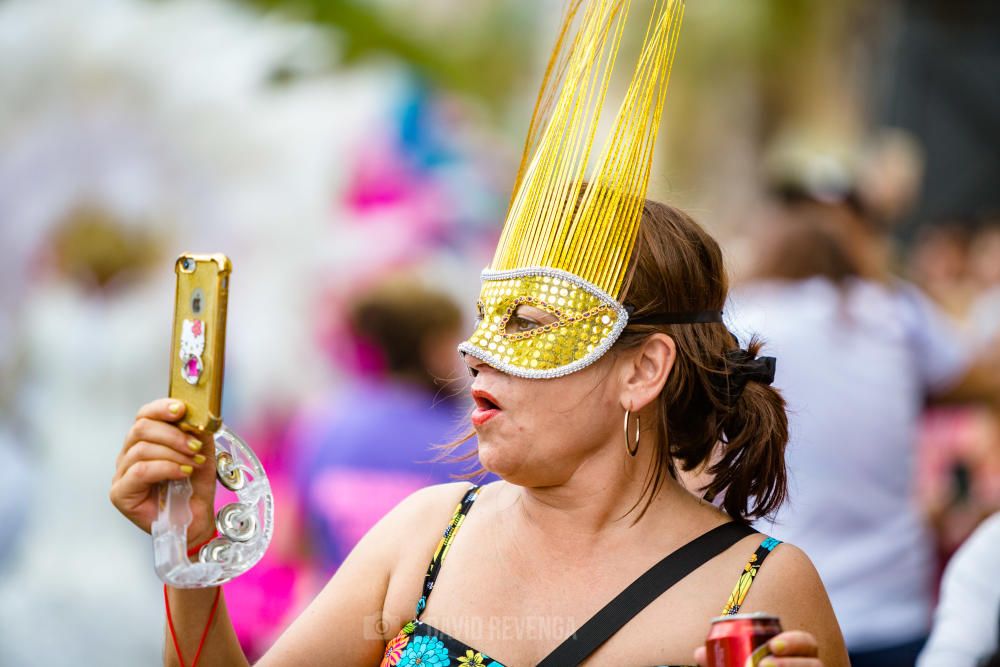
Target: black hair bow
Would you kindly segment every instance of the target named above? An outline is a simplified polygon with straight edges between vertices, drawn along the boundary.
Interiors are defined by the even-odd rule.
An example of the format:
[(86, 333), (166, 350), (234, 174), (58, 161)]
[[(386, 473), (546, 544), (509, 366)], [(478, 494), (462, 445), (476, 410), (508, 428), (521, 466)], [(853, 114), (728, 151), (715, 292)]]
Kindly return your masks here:
[(776, 358), (768, 356), (756, 357), (746, 349), (734, 349), (726, 352), (728, 372), (720, 377), (720, 382), (725, 384), (723, 393), (727, 395), (729, 404), (734, 405), (739, 398), (748, 382), (752, 381), (771, 386), (774, 380), (776, 367)]

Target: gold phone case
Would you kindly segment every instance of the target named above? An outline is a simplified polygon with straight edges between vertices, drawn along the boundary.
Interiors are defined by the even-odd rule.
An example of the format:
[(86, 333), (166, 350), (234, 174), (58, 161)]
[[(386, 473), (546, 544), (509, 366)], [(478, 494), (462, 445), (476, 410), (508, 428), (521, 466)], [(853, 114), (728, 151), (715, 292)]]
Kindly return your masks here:
[(231, 261), (223, 254), (202, 255), (186, 253), (179, 256), (174, 266), (177, 277), (171, 353), (169, 396), (184, 401), (187, 407), (184, 419), (179, 425), (182, 429), (197, 432), (215, 432), (221, 424), (221, 405), (224, 369), (225, 337), (229, 277), (231, 272)]

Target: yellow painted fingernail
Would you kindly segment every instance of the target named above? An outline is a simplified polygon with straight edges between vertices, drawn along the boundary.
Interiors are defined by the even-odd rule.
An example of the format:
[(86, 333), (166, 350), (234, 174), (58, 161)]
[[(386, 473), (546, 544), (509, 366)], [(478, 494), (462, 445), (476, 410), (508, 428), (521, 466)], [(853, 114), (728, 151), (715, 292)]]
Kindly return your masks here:
[(206, 461), (206, 457), (204, 455), (198, 454), (193, 457), (194, 462), (199, 465), (204, 463)]
[(191, 475), (193, 472), (193, 467), (190, 465), (181, 465), (180, 468), (181, 472), (186, 475)]
[(759, 664), (759, 667), (777, 667), (777, 662), (773, 659), (768, 657), (763, 659)]
[(779, 655), (784, 653), (787, 646), (786, 641), (781, 639), (775, 639), (770, 642), (770, 647), (773, 652)]
[(183, 406), (181, 402), (173, 402), (168, 406), (168, 410), (171, 414), (176, 415), (180, 412)]
[(201, 441), (191, 438), (193, 439), (189, 439), (188, 444), (189, 447), (192, 451), (197, 452), (202, 448), (203, 444)]

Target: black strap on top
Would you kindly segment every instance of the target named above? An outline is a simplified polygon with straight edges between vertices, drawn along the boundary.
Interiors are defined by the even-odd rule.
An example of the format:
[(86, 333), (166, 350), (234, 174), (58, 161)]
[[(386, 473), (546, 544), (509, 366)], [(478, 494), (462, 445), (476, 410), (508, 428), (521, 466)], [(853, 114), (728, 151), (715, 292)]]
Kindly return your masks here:
[(749, 525), (739, 522), (729, 522), (707, 532), (676, 550), (654, 565), (599, 611), (576, 632), (556, 648), (539, 663), (537, 667), (563, 667), (579, 664), (591, 654), (640, 612), (672, 586), (696, 569), (747, 536), (757, 532)]

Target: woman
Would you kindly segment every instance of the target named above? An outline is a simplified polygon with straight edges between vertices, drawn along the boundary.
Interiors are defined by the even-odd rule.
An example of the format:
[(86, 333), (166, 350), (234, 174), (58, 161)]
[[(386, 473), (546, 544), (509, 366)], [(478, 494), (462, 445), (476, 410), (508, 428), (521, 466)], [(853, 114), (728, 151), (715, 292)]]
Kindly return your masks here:
[[(683, 8), (679, 0), (655, 2), (647, 24), (638, 13), (646, 34), (631, 82), (599, 154), (590, 155), (627, 15), (627, 2), (570, 0), (532, 123), (500, 242), (490, 267), (483, 272), (477, 329), (459, 348), (472, 375), (479, 463), (502, 479), (480, 488), (461, 483), (431, 487), (407, 498), (364, 537), (311, 606), (260, 661), (262, 665), (569, 665), (656, 665), (689, 663), (718, 613), (764, 610), (780, 615), (789, 630), (771, 644), (788, 667), (816, 666), (818, 651), (829, 666), (847, 665), (838, 625), (816, 572), (802, 552), (750, 531), (745, 521), (774, 511), (784, 496), (787, 423), (780, 396), (766, 385), (774, 370), (751, 351), (740, 351), (720, 319), (728, 288), (718, 245), (699, 226), (675, 209), (645, 201), (650, 162)], [(115, 506), (146, 531), (155, 513), (154, 484), (191, 474), (195, 488), (192, 544), (212, 537), (213, 466), (194, 469), (183, 434), (172, 423), (183, 414), (183, 405), (161, 400), (145, 406), (124, 444), (111, 494)], [(168, 591), (179, 653), (190, 656), (197, 650), (212, 664), (245, 664), (221, 603), (212, 622), (215, 591)], [(719, 498), (724, 511), (687, 491), (676, 479), (676, 464), (688, 470), (709, 465), (708, 497)]]
[[(621, 300), (632, 309), (629, 324), (608, 353), (578, 371), (548, 380), (526, 379), (498, 370), (470, 353), (464, 357), (472, 374), (479, 461), (502, 479), (472, 492), (466, 482), (429, 487), (407, 498), (364, 537), (318, 597), (260, 661), (260, 665), (488, 664), (529, 665), (538, 663), (627, 586), (665, 556), (708, 531), (772, 512), (783, 498), (786, 420), (780, 395), (753, 374), (755, 346), (742, 356), (722, 322), (643, 324), (655, 314), (721, 311), (728, 295), (719, 245), (686, 215), (667, 206), (646, 201)], [(771, 646), (785, 656), (772, 664), (789, 666), (848, 665), (838, 625), (818, 576), (804, 553), (792, 546), (747, 533), (651, 601), (584, 660), (591, 665), (688, 665), (722, 607), (777, 614), (787, 629)], [(214, 466), (195, 463), (185, 434), (172, 424), (183, 416), (183, 404), (162, 399), (143, 406), (120, 454), (110, 498), (123, 514), (147, 532), (156, 512), (154, 488), (160, 481), (191, 476), (195, 490), (189, 543), (197, 544), (213, 536)], [(193, 657), (215, 598), (215, 590), (169, 590), (169, 604), (181, 654)], [(221, 600), (200, 652), (205, 665), (246, 664)], [(721, 499), (722, 510), (685, 489), (675, 477), (675, 462), (686, 470), (711, 465), (710, 495)], [(548, 308), (520, 304), (505, 326), (513, 336), (554, 324)], [(728, 597), (742, 577), (744, 600)], [(464, 516), (452, 521), (456, 503), (463, 500)], [(174, 650), (166, 651), (166, 664), (179, 664)], [(576, 659), (549, 664), (578, 664)]]

